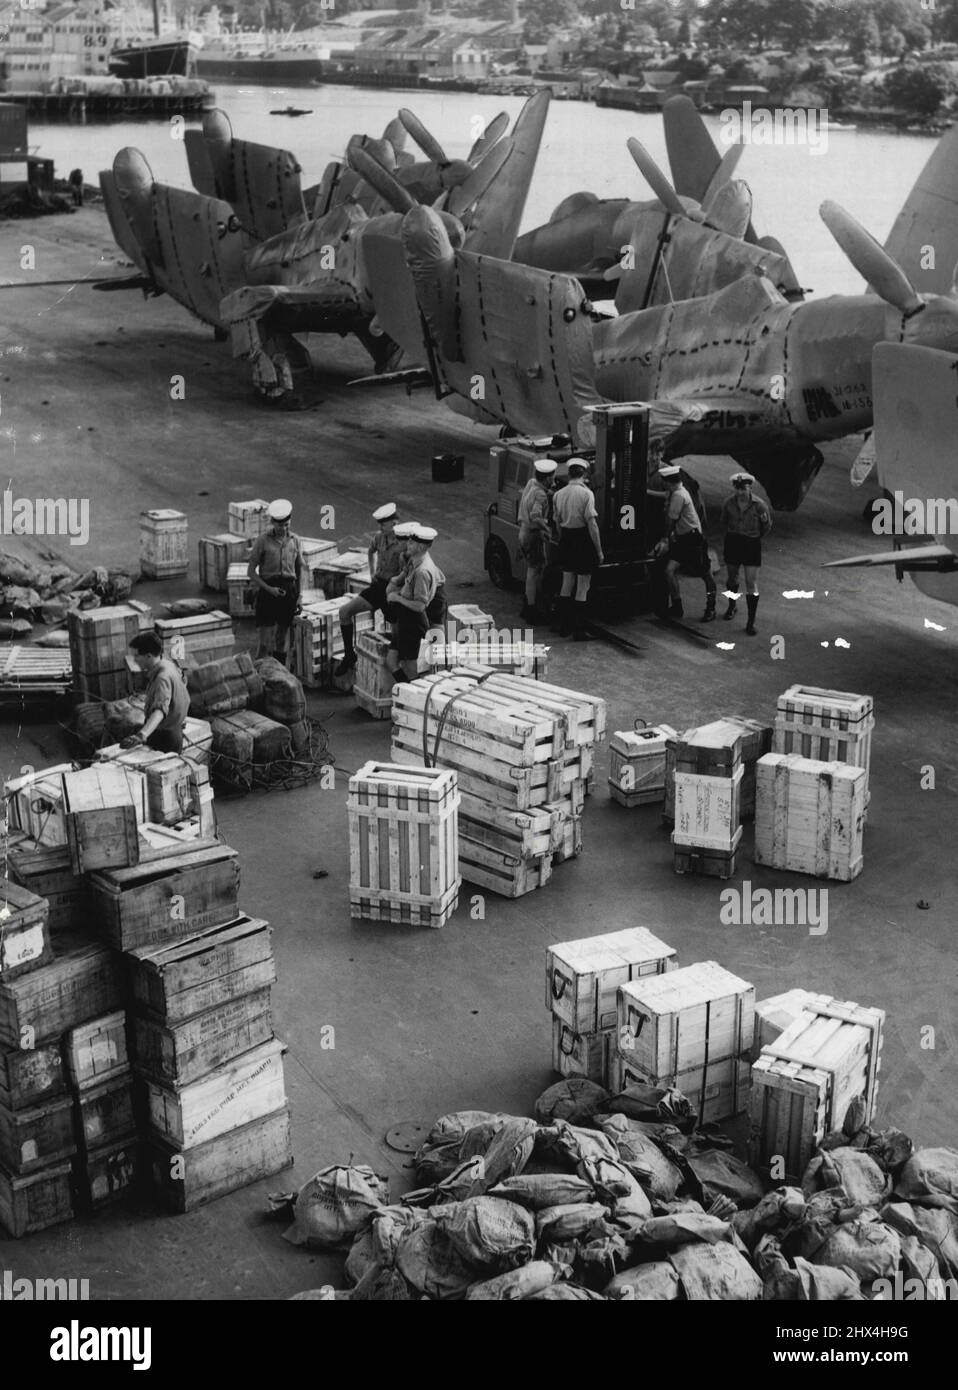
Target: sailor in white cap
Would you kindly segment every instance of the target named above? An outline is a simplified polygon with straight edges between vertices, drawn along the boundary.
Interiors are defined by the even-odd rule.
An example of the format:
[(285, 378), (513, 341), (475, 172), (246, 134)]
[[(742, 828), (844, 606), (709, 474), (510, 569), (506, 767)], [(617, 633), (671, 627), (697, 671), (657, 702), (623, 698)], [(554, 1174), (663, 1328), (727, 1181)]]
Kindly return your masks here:
[(559, 600), (560, 634), (567, 635), (570, 630), (575, 641), (587, 640), (586, 623), (587, 605), (592, 576), (604, 560), (594, 496), (587, 482), (590, 464), (582, 458), (574, 457), (568, 460), (568, 482), (556, 492), (553, 501), (554, 518), (559, 530), (557, 561), (562, 571), (562, 585)]
[(287, 659), (288, 634), (300, 600), (302, 563), (299, 539), (289, 530), (293, 504), (287, 499), (279, 498), (268, 506), (269, 529), (255, 540), (249, 557), (248, 577), (257, 590), (255, 610), (255, 618), (258, 631), (258, 659), (271, 655), (285, 664)]
[(387, 588), (388, 607), (387, 616), (393, 625), (393, 635), (387, 665), (397, 681), (415, 680), (418, 674), (418, 662), (421, 644), (431, 626), (440, 626), (445, 619), (444, 575), (430, 555), (430, 549), (438, 534), (435, 529), (417, 522), (404, 524), (406, 564), (402, 573), (389, 581)]
[(539, 601), (543, 576), (548, 563), (552, 533), (552, 496), (557, 465), (553, 459), (543, 458), (535, 461), (532, 475), (527, 482), (520, 497), (517, 515), (519, 526), (519, 549), (526, 563), (525, 600), (520, 616), (530, 622), (541, 621), (543, 616), (539, 608)]
[(682, 470), (679, 465), (669, 464), (660, 466), (658, 472), (669, 492), (666, 509), (666, 537), (656, 547), (655, 554), (666, 555), (665, 576), (670, 602), (670, 617), (681, 618), (684, 614), (678, 577), (679, 569), (702, 578), (706, 588), (706, 606), (701, 621), (713, 621), (716, 615), (716, 585), (711, 572), (711, 562), (701, 520), (690, 492), (683, 482)]
[(376, 509), (371, 515), (378, 524), (378, 530), (370, 542), (367, 553), (371, 583), (340, 609), (340, 623), (344, 645), (344, 655), (336, 669), (336, 675), (343, 675), (356, 664), (354, 637), (355, 617), (362, 612), (385, 611), (387, 603), (387, 587), (389, 580), (401, 572), (404, 562), (404, 542), (397, 533), (398, 510), (395, 503), (389, 502)]
[(772, 527), (771, 514), (766, 504), (751, 493), (755, 478), (749, 473), (741, 470), (730, 478), (734, 490), (722, 507), (722, 522), (725, 529), (724, 558), (727, 568), (727, 591), (728, 606), (723, 618), (730, 621), (736, 613), (740, 569), (745, 569), (747, 620), (746, 633), (754, 636), (756, 632), (755, 621), (759, 596), (757, 588), (757, 573), (762, 561), (762, 540)]

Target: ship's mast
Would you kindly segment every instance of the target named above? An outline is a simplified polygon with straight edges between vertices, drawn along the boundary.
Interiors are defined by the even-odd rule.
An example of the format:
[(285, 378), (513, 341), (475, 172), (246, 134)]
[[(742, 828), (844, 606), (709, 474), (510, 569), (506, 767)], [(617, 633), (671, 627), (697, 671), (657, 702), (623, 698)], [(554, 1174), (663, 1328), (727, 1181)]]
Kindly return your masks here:
[(153, 0), (152, 6), (153, 10), (154, 36), (159, 37), (160, 31), (159, 8), (159, 0)]

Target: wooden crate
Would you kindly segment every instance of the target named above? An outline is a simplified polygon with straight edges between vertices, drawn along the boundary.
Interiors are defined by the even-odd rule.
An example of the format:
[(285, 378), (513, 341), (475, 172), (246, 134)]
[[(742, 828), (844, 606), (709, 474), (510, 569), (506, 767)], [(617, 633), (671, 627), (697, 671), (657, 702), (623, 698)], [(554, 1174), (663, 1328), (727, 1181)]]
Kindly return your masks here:
[(474, 640), (449, 643), (424, 640), (420, 656), (420, 669), (453, 669), (466, 664), (483, 672), (494, 670), (536, 679), (545, 678), (548, 673), (549, 647), (541, 644), (518, 642), (501, 643), (480, 637)]
[(737, 852), (741, 841), (742, 831), (740, 827), (733, 838), (731, 849), (725, 850), (699, 846), (673, 845), (673, 867), (676, 874), (690, 874), (726, 880), (734, 876), (736, 869)]
[(268, 503), (265, 499), (253, 499), (248, 501), (229, 502), (228, 507), (228, 529), (231, 535), (254, 539), (269, 530)]
[(234, 920), (168, 944), (138, 948), (129, 953), (130, 978), (133, 1000), (137, 1010), (171, 1026), (275, 983), (276, 975), (269, 924), (262, 919), (241, 915)]
[(593, 1033), (577, 1034), (568, 1025), (553, 1016), (552, 1025), (552, 1069), (563, 1076), (584, 1076), (604, 1087), (609, 1085), (610, 1066), (615, 1050), (615, 1027)]
[(322, 539), (298, 536), (302, 563), (301, 578), (301, 587), (303, 592), (314, 592), (321, 591), (325, 598), (322, 582), (322, 569), (324, 562), (338, 555), (336, 542)]
[(0, 980), (5, 982), (47, 963), (53, 958), (48, 925), (48, 905), (45, 899), (5, 878), (0, 878)]
[(486, 613), (476, 605), (469, 604), (447, 605), (446, 624), (447, 638), (449, 642), (459, 641), (462, 633), (478, 634), (494, 627), (495, 621), (493, 615)]
[[(127, 675), (126, 665), (131, 639), (153, 627), (152, 609), (136, 599), (122, 604), (85, 610), (70, 610), (67, 619), (71, 658), (75, 677), (84, 676), (93, 682), (98, 675)], [(92, 689), (91, 694), (101, 694), (104, 699), (118, 698)]]
[(197, 1081), (215, 1068), (270, 1040), (274, 1036), (269, 990), (267, 986), (254, 992), (231, 999), (204, 1012), (172, 1024), (164, 1024), (149, 1018), (135, 1016), (132, 1021), (134, 1057), (137, 1072), (159, 1083), (184, 1086)]
[(198, 545), (198, 562), (199, 584), (201, 588), (222, 592), (226, 590), (228, 573), (233, 564), (241, 563), (248, 552), (248, 540), (244, 537), (237, 537), (227, 532), (201, 538)]
[(53, 1098), (28, 1109), (13, 1111), (0, 1106), (0, 1163), (9, 1173), (20, 1176), (39, 1170), (72, 1155), (76, 1150), (73, 1122), (73, 1103), (69, 1096)]
[(166, 579), (186, 575), (189, 569), (188, 546), (188, 520), (185, 514), (172, 509), (154, 509), (140, 513), (140, 567), (142, 575), (154, 579)]
[(59, 1042), (53, 1042), (31, 1048), (0, 1046), (0, 1105), (11, 1111), (27, 1109), (66, 1094), (67, 1084)]
[(368, 585), (370, 581), (367, 551), (359, 549), (349, 549), (341, 553), (332, 553), (319, 557), (319, 562), (313, 567), (313, 580), (316, 588), (323, 591), (327, 599), (347, 598), (347, 582), (350, 577), (361, 573), (362, 579), (358, 587)]
[[(565, 725), (569, 745), (591, 745), (604, 740), (606, 728), (606, 703), (604, 699), (537, 680), (495, 671), (483, 684), (484, 696), (508, 697), (515, 703), (528, 703), (535, 711), (546, 711)], [(458, 670), (468, 674), (470, 668), (464, 665)]]
[(54, 940), (54, 961), (5, 984), (0, 983), (0, 1042), (17, 1047), (36, 1045), (59, 1036), (76, 1025), (122, 1007), (124, 994), (118, 956), (106, 946), (71, 934)]
[(177, 1147), (152, 1137), (149, 1144), (150, 1166), (154, 1186), (170, 1210), (177, 1213), (190, 1211), (220, 1197), (285, 1169), (293, 1163), (289, 1109), (284, 1105), (217, 1138), (197, 1145), (180, 1154)]
[(610, 1060), (610, 1090), (622, 1090), (632, 1084), (648, 1087), (677, 1089), (684, 1094), (698, 1115), (698, 1124), (720, 1122), (748, 1110), (751, 1084), (749, 1062), (743, 1057), (711, 1058), (703, 1065), (681, 1073), (672, 1073), (658, 1077), (651, 1077), (628, 1060), (627, 1054), (619, 1052)]
[(118, 1143), (107, 1143), (73, 1159), (74, 1200), (77, 1211), (86, 1215), (123, 1199), (138, 1185), (141, 1170), (143, 1145), (135, 1136)]
[(0, 643), (0, 692), (5, 698), (15, 693), (22, 700), (31, 697), (61, 696), (67, 694), (73, 683), (73, 667), (69, 653), (61, 649)]
[(756, 765), (759, 759), (772, 750), (773, 726), (756, 720), (738, 716), (726, 716), (725, 721), (739, 728), (742, 733), (742, 764), (744, 771), (740, 795), (740, 812), (742, 821), (748, 823), (754, 820), (756, 791)]
[(201, 1079), (186, 1086), (175, 1088), (139, 1078), (144, 1094), (152, 1134), (185, 1150), (191, 1149), (283, 1107), (286, 1103), (282, 1056), (285, 1049), (279, 1040), (273, 1039), (218, 1067)]
[(563, 837), (562, 817), (556, 805), (540, 807), (529, 811), (511, 811), (495, 806), (468, 792), (460, 792), (459, 835), (504, 855), (518, 859), (536, 858), (551, 855), (559, 848)]
[[(293, 620), (290, 637), (290, 668), (306, 688), (326, 688), (332, 681), (335, 666), (345, 653), (339, 620), (340, 609), (350, 600), (345, 594), (332, 598), (318, 598), (307, 593), (303, 598), (302, 610)], [(355, 615), (354, 632), (356, 638), (373, 629), (373, 614), (366, 612)]]
[(235, 640), (230, 615), (217, 609), (211, 612), (180, 618), (156, 619), (155, 630), (163, 645), (163, 655), (186, 667), (194, 667), (217, 661), (232, 654)]
[(775, 1041), (799, 1016), (815, 996), (812, 992), (801, 988), (796, 988), (755, 1003), (755, 1030), (749, 1060), (754, 1063), (765, 1046)]
[(72, 1219), (73, 1211), (71, 1188), (71, 1165), (68, 1159), (24, 1178), (10, 1173), (0, 1166), (0, 1225), (12, 1238), (19, 1238)]
[(885, 1014), (881, 1009), (869, 1008), (823, 995), (811, 995), (802, 1011), (778, 1037), (764, 1046), (760, 1055), (825, 1071), (833, 1078), (830, 1089), (831, 1127), (836, 1129), (842, 1125), (849, 1104), (860, 1095), (866, 1106), (865, 1123), (870, 1123), (876, 1109)]
[(183, 738), (183, 757), (197, 765), (208, 766), (212, 747), (212, 729), (209, 722), (201, 718), (187, 717), (184, 725)]
[(4, 795), (6, 799), (10, 824), (41, 846), (55, 847), (67, 845), (66, 816), (63, 799), (63, 774), (74, 770), (74, 763), (63, 763), (47, 769), (25, 774), (4, 783)]
[(618, 985), (617, 1024), (620, 1055), (647, 1078), (681, 1075), (714, 1060), (742, 1056), (751, 1048), (754, 1030), (755, 987), (711, 960)]
[(155, 863), (93, 874), (91, 882), (95, 928), (116, 947), (125, 951), (195, 935), (204, 928), (228, 923), (238, 916), (239, 865), (237, 852), (226, 845), (197, 842), (197, 848)]
[(138, 862), (137, 824), (148, 820), (145, 777), (136, 769), (105, 764), (64, 775), (64, 803), (71, 862), (76, 873), (134, 865)]
[(386, 635), (366, 630), (356, 638), (355, 645), (357, 659), (353, 689), (353, 695), (357, 705), (375, 718), (383, 719), (391, 717), (392, 707), (393, 678), (386, 666), (386, 658), (390, 644)]
[(73, 1086), (80, 1091), (98, 1086), (129, 1070), (125, 1011), (119, 1010), (69, 1030), (64, 1039), (64, 1057), (68, 1075)]
[(41, 845), (31, 839), (25, 839), (8, 847), (8, 869), (12, 878), (24, 888), (46, 900), (48, 907), (47, 925), (51, 937), (71, 929), (85, 926), (88, 922), (89, 906), (89, 892), (87, 880), (73, 870), (69, 850), (66, 845), (52, 846)]
[[(171, 753), (164, 753), (145, 747), (125, 750), (117, 743), (100, 750), (97, 755), (98, 761), (131, 768), (142, 774), (145, 780), (147, 807), (146, 819), (150, 824), (173, 825), (195, 813), (199, 802), (199, 790), (196, 767), (190, 761)], [(209, 776), (204, 770), (207, 785)]]
[(832, 1107), (830, 1101), (831, 1075), (823, 1070), (761, 1054), (751, 1069), (750, 1129), (748, 1155), (749, 1163), (758, 1170), (767, 1172), (775, 1160), (775, 1181), (799, 1185), (807, 1165), (824, 1136), (832, 1127)]
[(231, 617), (250, 618), (255, 615), (255, 588), (248, 576), (248, 562), (233, 562), (228, 566), (226, 585), (228, 596), (228, 611)]
[(616, 1028), (618, 987), (622, 984), (651, 975), (660, 975), (678, 968), (677, 952), (645, 927), (634, 928), (555, 944), (546, 950), (546, 1007), (575, 1034), (592, 1034)]
[(552, 879), (552, 853), (537, 857), (519, 858), (492, 850), (460, 834), (459, 851), (459, 869), (464, 881), (509, 898), (517, 898), (546, 885)]
[(872, 697), (794, 684), (779, 697), (775, 726), (773, 752), (793, 754), (821, 762), (843, 762), (865, 769), (867, 788), (874, 717)]
[(134, 1102), (132, 1073), (128, 1067), (125, 1072), (100, 1085), (79, 1092), (74, 1102), (76, 1134), (82, 1149), (89, 1151), (103, 1146), (128, 1142), (136, 1136), (137, 1130)]
[(621, 805), (631, 808), (641, 805), (664, 802), (665, 795), (666, 741), (677, 737), (675, 730), (664, 724), (657, 726), (613, 733), (609, 740), (610, 768), (608, 781), (610, 797)]
[(458, 868), (458, 821), (459, 797), (456, 774), (444, 769), (411, 768), (373, 761), (366, 764), (350, 779), (347, 805), (350, 839), (350, 899), (352, 916), (442, 927), (456, 909), (461, 879)]
[(754, 860), (758, 864), (846, 882), (856, 878), (863, 868), (863, 838), (867, 773), (864, 768), (838, 762), (823, 763), (792, 754), (771, 753), (758, 761)]
[(744, 769), (741, 765), (732, 777), (715, 776), (679, 771), (675, 772), (674, 809), (675, 827), (671, 838), (673, 846), (720, 850), (727, 853), (732, 851), (738, 842), (741, 832), (740, 795)]

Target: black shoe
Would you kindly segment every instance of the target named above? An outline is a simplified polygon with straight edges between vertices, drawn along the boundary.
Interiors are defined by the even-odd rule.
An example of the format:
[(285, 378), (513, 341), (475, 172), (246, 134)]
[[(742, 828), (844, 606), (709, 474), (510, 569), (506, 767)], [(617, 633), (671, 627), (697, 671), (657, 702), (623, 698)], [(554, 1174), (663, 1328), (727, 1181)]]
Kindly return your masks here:
[(681, 601), (675, 601), (670, 606), (669, 613), (669, 617), (673, 619), (680, 619), (684, 617), (684, 608)]
[(700, 621), (704, 623), (714, 621), (716, 618), (716, 610), (714, 601), (709, 601)]
[(759, 599), (759, 595), (746, 595), (746, 601), (748, 616), (748, 622), (745, 630), (747, 635), (756, 635), (755, 618)]
[(728, 621), (735, 617), (737, 609), (737, 603), (733, 600), (729, 600), (726, 611), (723, 615), (723, 620)]
[(339, 677), (346, 675), (357, 663), (357, 658), (354, 652), (344, 656), (337, 665), (335, 669), (335, 675)]

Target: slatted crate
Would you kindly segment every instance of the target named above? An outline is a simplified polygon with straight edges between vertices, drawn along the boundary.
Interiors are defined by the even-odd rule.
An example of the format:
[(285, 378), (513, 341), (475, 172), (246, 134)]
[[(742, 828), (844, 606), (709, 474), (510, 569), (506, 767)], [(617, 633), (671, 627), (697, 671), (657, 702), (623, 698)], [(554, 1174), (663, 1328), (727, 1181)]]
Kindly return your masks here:
[(726, 716), (724, 720), (742, 731), (742, 764), (744, 771), (740, 795), (740, 812), (742, 821), (746, 823), (754, 821), (756, 798), (756, 765), (759, 759), (772, 750), (773, 726), (756, 720), (738, 716)]
[(749, 1060), (754, 1063), (765, 1046), (776, 1041), (807, 1007), (810, 1001), (816, 997), (812, 992), (801, 988), (796, 988), (756, 1002), (755, 1011), (755, 1032)]
[(232, 618), (252, 618), (255, 613), (255, 588), (248, 576), (248, 564), (244, 562), (234, 562), (229, 565), (227, 572), (226, 586), (228, 597), (228, 612)]
[(548, 673), (549, 647), (541, 644), (521, 642), (496, 642), (480, 636), (478, 640), (451, 643), (432, 641), (424, 642), (421, 653), (420, 666), (426, 669), (453, 669), (465, 664), (485, 672), (491, 670), (537, 679), (544, 679)]
[(443, 769), (411, 768), (370, 761), (350, 779), (347, 805), (350, 837), (350, 910), (354, 917), (437, 927), (444, 925), (456, 910), (461, 879), (457, 865), (459, 797), (456, 773)]
[(583, 852), (582, 814), (571, 812), (571, 798), (564, 801), (547, 803), (543, 809), (554, 811), (559, 819), (559, 840), (553, 852), (553, 864), (558, 864), (577, 857)]
[(109, 1145), (126, 1144), (136, 1137), (137, 1129), (134, 1101), (132, 1072), (128, 1067), (125, 1072), (101, 1084), (78, 1093), (74, 1103), (75, 1128), (81, 1151), (87, 1151)]
[(447, 606), (446, 631), (448, 642), (462, 641), (464, 633), (473, 639), (494, 627), (494, 617), (480, 609), (477, 605), (467, 604), (460, 604)]
[(794, 684), (779, 697), (775, 724), (773, 752), (785, 754), (795, 754), (820, 762), (843, 762), (865, 769), (867, 790), (874, 716), (873, 698), (868, 696)]
[(620, 1051), (610, 1060), (610, 1089), (618, 1091), (632, 1085), (677, 1089), (686, 1097), (697, 1114), (699, 1124), (720, 1122), (748, 1110), (750, 1095), (750, 1071), (747, 1059), (740, 1057), (709, 1059), (700, 1066), (680, 1073), (673, 1073), (660, 1077), (651, 1077), (628, 1061), (628, 1055)]
[(63, 797), (63, 774), (74, 770), (74, 763), (63, 763), (46, 769), (26, 774), (4, 783), (4, 795), (7, 802), (10, 825), (22, 831), (32, 840), (45, 847), (67, 847), (66, 815)]
[[(301, 612), (294, 618), (291, 631), (290, 668), (306, 688), (325, 688), (332, 682), (335, 664), (343, 657), (344, 649), (339, 620), (340, 609), (351, 600), (343, 595), (332, 598), (315, 598), (306, 593)], [(359, 613), (354, 620), (354, 636), (373, 630), (373, 614)]]
[(199, 582), (201, 588), (221, 592), (227, 590), (228, 573), (234, 564), (242, 563), (247, 553), (249, 544), (246, 538), (235, 536), (229, 533), (222, 533), (201, 538), (198, 545), (198, 560)]
[(153, 628), (153, 616), (150, 606), (136, 600), (131, 600), (123, 604), (86, 610), (70, 610), (67, 620), (71, 658), (76, 688), (84, 695), (103, 700), (122, 699), (130, 691), (130, 675), (127, 665), (129, 645), (133, 638)]
[(80, 1091), (99, 1086), (130, 1070), (127, 1046), (125, 1010), (118, 1010), (69, 1030), (64, 1039), (64, 1058), (68, 1076), (74, 1088)]
[(22, 699), (65, 695), (73, 685), (73, 663), (68, 652), (60, 649), (0, 643), (0, 700), (6, 701), (12, 695)]
[(325, 597), (321, 580), (323, 562), (337, 555), (337, 547), (335, 542), (321, 539), (298, 536), (302, 563), (301, 586), (303, 591), (322, 591)]
[(155, 630), (163, 645), (163, 654), (182, 666), (195, 667), (217, 661), (232, 654), (235, 640), (231, 620), (227, 613), (217, 610), (209, 613), (180, 618), (156, 619)]
[(615, 1055), (615, 1028), (611, 1028), (588, 1034), (578, 1034), (558, 1018), (552, 1017), (552, 1069), (563, 1076), (585, 1076), (599, 1085), (607, 1088), (610, 1078), (610, 1067)]
[(867, 773), (864, 768), (838, 762), (824, 763), (792, 754), (771, 753), (758, 762), (754, 859), (759, 864), (845, 882), (856, 878), (863, 868), (863, 840)]
[(253, 499), (248, 501), (230, 502), (228, 506), (228, 529), (231, 535), (254, 539), (269, 530), (268, 503), (265, 499)]
[(68, 1160), (50, 1166), (36, 1173), (23, 1177), (12, 1174), (0, 1165), (0, 1227), (15, 1239), (73, 1219), (73, 1209), (71, 1186), (71, 1164)]
[(389, 638), (383, 634), (367, 630), (354, 639), (357, 659), (352, 693), (358, 707), (378, 719), (390, 718), (392, 711), (393, 676), (386, 666), (386, 659), (389, 649)]
[(73, 1103), (69, 1096), (48, 1100), (32, 1108), (16, 1111), (0, 1106), (0, 1165), (14, 1176), (23, 1176), (40, 1170), (71, 1156), (76, 1150), (73, 1121)]
[(279, 1040), (273, 1039), (216, 1068), (201, 1079), (185, 1086), (160, 1085), (144, 1078), (138, 1078), (138, 1086), (144, 1095), (151, 1133), (158, 1139), (179, 1146), (181, 1152), (205, 1143), (282, 1108), (286, 1103), (283, 1063), (284, 1046)]
[(138, 1138), (132, 1137), (123, 1142), (107, 1143), (73, 1159), (74, 1202), (78, 1212), (86, 1215), (123, 1199), (136, 1188), (140, 1178), (142, 1145)]
[(73, 870), (68, 847), (64, 844), (55, 846), (40, 845), (33, 839), (24, 839), (8, 847), (8, 870), (12, 878), (25, 889), (46, 900), (48, 907), (47, 924), (51, 937), (71, 929), (85, 926), (88, 920), (89, 890), (86, 878)]
[(207, 927), (225, 924), (238, 916), (239, 865), (237, 852), (225, 845), (198, 841), (195, 849), (153, 863), (98, 873), (91, 876), (93, 926), (113, 945), (124, 951), (195, 935)]
[(48, 905), (45, 899), (5, 878), (0, 878), (0, 981), (6, 982), (48, 963), (53, 957), (48, 922)]
[(612, 734), (609, 741), (610, 769), (608, 781), (610, 798), (630, 809), (640, 805), (662, 803), (665, 797), (666, 763), (666, 742), (677, 737), (675, 730), (665, 723), (654, 727), (637, 727), (633, 730), (619, 731)]
[(273, 1025), (269, 990), (267, 986), (253, 992), (228, 1000), (190, 1018), (173, 1023), (161, 1023), (153, 1019), (137, 1016), (132, 1019), (134, 1060), (137, 1072), (161, 1084), (186, 1085), (198, 1080), (216, 1067), (273, 1038)]
[(721, 1059), (742, 1057), (751, 1048), (754, 1031), (755, 987), (712, 961), (704, 961), (659, 975), (619, 984), (617, 998), (618, 1051), (625, 1061), (655, 1084), (663, 1077), (678, 1076)]
[[(147, 803), (147, 819), (150, 824), (173, 825), (195, 813), (199, 804), (198, 770), (193, 763), (175, 754), (161, 752), (145, 747), (125, 750), (117, 744), (98, 750), (98, 761), (131, 768), (141, 773), (145, 780)], [(205, 769), (199, 775), (205, 779), (204, 785), (208, 785), (208, 773)]]
[(0, 1046), (0, 1105), (10, 1111), (29, 1109), (66, 1094), (67, 1086), (59, 1040), (31, 1048)]
[(575, 1034), (592, 1034), (615, 1028), (617, 1023), (617, 998), (619, 986), (633, 980), (664, 974), (678, 967), (677, 952), (646, 928), (637, 927), (556, 944), (548, 948), (546, 958), (546, 1007)]
[(188, 545), (188, 520), (185, 514), (173, 509), (153, 509), (140, 513), (140, 567), (142, 575), (154, 579), (169, 579), (187, 574), (189, 568)]
[(461, 791), (459, 821), (460, 841), (464, 836), (475, 843), (516, 859), (533, 858), (553, 855), (561, 845), (563, 833), (562, 817), (556, 807), (540, 807), (527, 811), (513, 811), (493, 806), (468, 792)]
[(154, 1186), (170, 1211), (180, 1213), (193, 1210), (209, 1202), (289, 1167), (293, 1163), (289, 1109), (284, 1104), (273, 1111), (207, 1142), (200, 1143), (181, 1154), (175, 1144), (165, 1143), (153, 1135), (149, 1142), (149, 1161)]
[(370, 582), (367, 551), (359, 549), (349, 549), (341, 553), (331, 553), (319, 557), (319, 562), (313, 567), (313, 581), (316, 588), (322, 589), (328, 599), (342, 598), (348, 596), (347, 582), (352, 576), (362, 573), (362, 580), (359, 587)]
[(89, 872), (97, 869), (135, 865), (138, 861), (138, 843), (137, 826), (148, 819), (145, 777), (138, 769), (107, 764), (65, 774), (63, 779), (68, 843), (74, 873)]
[(74, 935), (66, 935), (54, 941), (55, 958), (52, 962), (0, 986), (0, 1043), (22, 1048), (25, 1038), (37, 1046), (49, 1040), (57, 1039), (71, 1027), (123, 1006), (123, 988), (118, 956), (106, 946)]
[(522, 858), (501, 853), (460, 835), (459, 848), (459, 867), (463, 880), (508, 898), (517, 898), (546, 885), (552, 878), (553, 858), (551, 853), (543, 856)]

